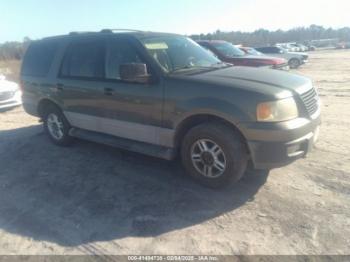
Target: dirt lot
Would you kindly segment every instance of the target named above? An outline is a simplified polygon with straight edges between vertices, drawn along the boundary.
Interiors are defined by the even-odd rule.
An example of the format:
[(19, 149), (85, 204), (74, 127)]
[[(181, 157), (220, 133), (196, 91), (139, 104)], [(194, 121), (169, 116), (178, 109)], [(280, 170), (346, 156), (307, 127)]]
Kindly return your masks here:
[(218, 192), (200, 187), (188, 179), (176, 162), (168, 162), (79, 140), (70, 148), (55, 147), (47, 140), (37, 119), (27, 116), (20, 107), (0, 114), (0, 254), (350, 254), (350, 135), (350, 51), (324, 51), (311, 53), (310, 62), (296, 72), (311, 77), (318, 88), (323, 102), (323, 122), (320, 139), (313, 153), (306, 159), (302, 159), (287, 167), (271, 171), (269, 175), (263, 174), (247, 174), (243, 180), (233, 187)]

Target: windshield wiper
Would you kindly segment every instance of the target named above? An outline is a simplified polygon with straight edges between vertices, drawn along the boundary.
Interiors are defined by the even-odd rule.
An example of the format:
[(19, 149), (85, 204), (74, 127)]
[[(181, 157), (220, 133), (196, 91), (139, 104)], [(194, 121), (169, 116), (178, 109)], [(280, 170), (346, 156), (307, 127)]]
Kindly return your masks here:
[(190, 66), (188, 65), (181, 67), (176, 68), (169, 73), (175, 73), (180, 71), (189, 70), (215, 70), (223, 68), (231, 67), (232, 65), (233, 64), (229, 64), (221, 61), (216, 63), (209, 65), (211, 66)]
[(196, 66), (191, 66), (187, 65), (185, 66), (176, 68), (169, 73), (172, 73), (185, 70), (196, 70), (200, 69), (199, 70), (211, 68), (212, 67)]
[(218, 62), (214, 64), (212, 64), (212, 68), (214, 65), (217, 69), (217, 67), (215, 66), (222, 65), (222, 69), (224, 67), (229, 67), (233, 65), (225, 62), (219, 61), (221, 62)]

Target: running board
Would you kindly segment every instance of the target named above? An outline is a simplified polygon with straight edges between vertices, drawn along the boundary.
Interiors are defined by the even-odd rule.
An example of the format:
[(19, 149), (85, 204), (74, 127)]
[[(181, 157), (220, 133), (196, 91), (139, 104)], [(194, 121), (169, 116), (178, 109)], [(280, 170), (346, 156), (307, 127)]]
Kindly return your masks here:
[(98, 143), (130, 151), (147, 155), (168, 160), (174, 159), (175, 155), (175, 150), (171, 148), (154, 145), (146, 143), (118, 137), (101, 133), (86, 130), (77, 128), (70, 128), (69, 135), (73, 137)]

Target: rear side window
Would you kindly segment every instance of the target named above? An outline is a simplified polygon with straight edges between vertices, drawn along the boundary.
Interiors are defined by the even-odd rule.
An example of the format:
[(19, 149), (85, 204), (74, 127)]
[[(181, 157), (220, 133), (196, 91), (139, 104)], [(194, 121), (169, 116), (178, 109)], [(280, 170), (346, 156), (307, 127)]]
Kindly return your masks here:
[(65, 55), (61, 70), (60, 76), (64, 77), (93, 78), (104, 78), (105, 73), (105, 41), (94, 40), (92, 41), (81, 41), (72, 43), (68, 48)]
[(45, 77), (48, 74), (58, 46), (58, 42), (48, 41), (41, 41), (39, 42), (33, 42), (29, 47), (24, 58), (21, 74), (27, 76)]

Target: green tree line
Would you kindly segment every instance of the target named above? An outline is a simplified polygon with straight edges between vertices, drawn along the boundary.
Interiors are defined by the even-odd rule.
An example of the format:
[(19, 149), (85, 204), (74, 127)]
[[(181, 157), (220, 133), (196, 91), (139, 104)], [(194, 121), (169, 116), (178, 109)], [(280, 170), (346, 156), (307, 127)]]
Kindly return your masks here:
[(243, 32), (239, 31), (225, 32), (218, 30), (216, 32), (207, 34), (194, 35), (190, 36), (195, 40), (223, 40), (231, 42), (235, 44), (243, 44), (247, 46), (253, 46), (272, 45), (278, 43), (291, 42), (308, 43), (312, 40), (327, 39), (337, 39), (340, 41), (350, 41), (350, 27), (346, 27), (337, 29), (330, 28), (326, 28), (322, 26), (312, 25), (308, 27), (301, 27), (295, 28), (285, 31), (281, 30), (271, 31), (263, 29), (260, 29), (253, 32)]
[(22, 42), (15, 41), (7, 42), (0, 44), (0, 60), (21, 60), (31, 40), (27, 37), (26, 36)]

